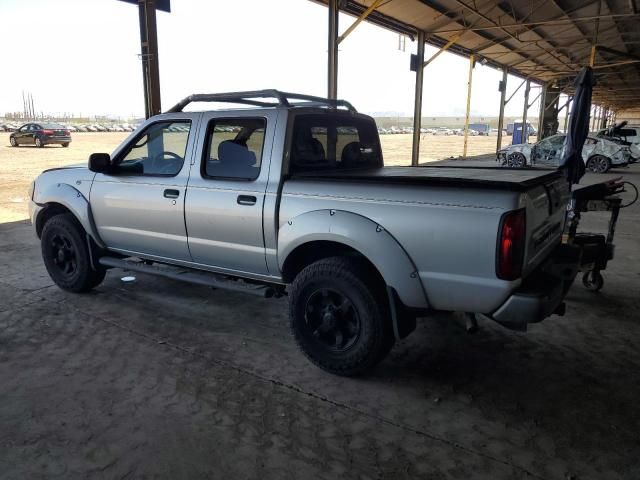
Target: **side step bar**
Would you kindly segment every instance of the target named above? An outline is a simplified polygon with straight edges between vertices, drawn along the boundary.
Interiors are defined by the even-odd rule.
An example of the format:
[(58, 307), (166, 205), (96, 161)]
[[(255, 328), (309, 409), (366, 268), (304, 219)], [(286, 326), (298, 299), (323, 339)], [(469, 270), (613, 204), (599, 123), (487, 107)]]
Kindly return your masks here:
[(270, 286), (247, 283), (242, 280), (231, 280), (221, 275), (215, 273), (170, 266), (162, 264), (158, 265), (150, 265), (140, 260), (135, 261), (106, 256), (99, 258), (99, 263), (104, 266), (117, 268), (154, 275), (161, 276), (172, 279), (216, 288), (252, 294), (260, 297), (269, 298), (278, 295), (276, 289)]

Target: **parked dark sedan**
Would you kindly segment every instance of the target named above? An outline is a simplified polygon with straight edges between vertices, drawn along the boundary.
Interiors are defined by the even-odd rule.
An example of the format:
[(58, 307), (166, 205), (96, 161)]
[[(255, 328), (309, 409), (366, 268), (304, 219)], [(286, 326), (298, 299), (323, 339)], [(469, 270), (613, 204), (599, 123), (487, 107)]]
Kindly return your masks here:
[(20, 145), (34, 145), (37, 147), (43, 147), (48, 144), (59, 144), (64, 147), (68, 147), (71, 141), (70, 131), (65, 127), (61, 125), (53, 123), (27, 123), (14, 132), (10, 136), (10, 142), (12, 146), (16, 147)]

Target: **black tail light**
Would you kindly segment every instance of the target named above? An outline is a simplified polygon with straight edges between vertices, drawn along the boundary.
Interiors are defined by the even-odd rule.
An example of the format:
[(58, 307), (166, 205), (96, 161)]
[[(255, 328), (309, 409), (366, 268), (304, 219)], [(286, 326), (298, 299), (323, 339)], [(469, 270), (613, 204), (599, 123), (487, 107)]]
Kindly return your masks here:
[(509, 212), (502, 217), (498, 239), (496, 271), (497, 277), (504, 280), (515, 280), (521, 276), (523, 264), (526, 238), (526, 217), (524, 208), (516, 211)]

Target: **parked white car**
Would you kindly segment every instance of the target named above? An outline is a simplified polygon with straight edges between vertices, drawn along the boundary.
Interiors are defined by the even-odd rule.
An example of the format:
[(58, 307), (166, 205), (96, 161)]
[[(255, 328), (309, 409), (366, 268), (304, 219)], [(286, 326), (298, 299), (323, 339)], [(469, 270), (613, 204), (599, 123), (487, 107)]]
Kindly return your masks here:
[(595, 136), (599, 138), (605, 138), (620, 144), (629, 146), (632, 158), (629, 162), (633, 163), (640, 160), (640, 126), (636, 125), (629, 125), (625, 122), (621, 122), (621, 123), (609, 128), (599, 130)]
[[(497, 155), (502, 164), (509, 167), (539, 166), (546, 167), (558, 167), (565, 139), (565, 134), (558, 134), (546, 138), (535, 144), (521, 144), (511, 145), (499, 151)], [(631, 157), (629, 147), (601, 138), (588, 137), (582, 149), (582, 156), (587, 170), (596, 173), (604, 173), (614, 166), (619, 167), (627, 166)]]

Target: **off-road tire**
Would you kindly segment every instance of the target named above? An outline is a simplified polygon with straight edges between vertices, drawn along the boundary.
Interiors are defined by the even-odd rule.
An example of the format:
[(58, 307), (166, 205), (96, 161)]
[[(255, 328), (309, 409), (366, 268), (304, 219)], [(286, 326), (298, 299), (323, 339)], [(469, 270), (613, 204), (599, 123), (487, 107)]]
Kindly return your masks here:
[[(290, 329), (297, 344), (310, 361), (325, 371), (342, 376), (352, 376), (360, 374), (370, 369), (385, 358), (395, 343), (389, 312), (388, 301), (384, 285), (365, 263), (349, 257), (330, 257), (315, 262), (302, 270), (295, 278), (289, 290)], [(321, 344), (314, 335), (307, 317), (309, 302), (318, 292), (327, 289), (343, 296), (350, 301), (354, 314), (359, 318), (356, 338), (351, 346), (344, 350), (333, 350)]]
[[(102, 282), (106, 273), (105, 269), (101, 268), (94, 270), (91, 265), (91, 261), (85, 231), (75, 217), (69, 213), (56, 215), (46, 221), (41, 234), (41, 250), (46, 269), (54, 282), (62, 289), (76, 293), (87, 292)], [(67, 259), (70, 266), (63, 269), (61, 263), (65, 263)], [(60, 249), (65, 250), (61, 255)], [(61, 256), (66, 258), (60, 260)]]

